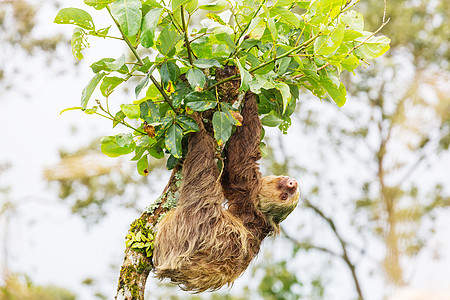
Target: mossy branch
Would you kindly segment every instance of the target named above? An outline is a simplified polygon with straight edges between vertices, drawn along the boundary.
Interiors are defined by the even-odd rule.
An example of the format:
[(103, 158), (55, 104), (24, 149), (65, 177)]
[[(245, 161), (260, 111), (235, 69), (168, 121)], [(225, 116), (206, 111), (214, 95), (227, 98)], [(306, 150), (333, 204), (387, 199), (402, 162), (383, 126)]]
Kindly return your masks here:
[[(124, 261), (121, 267), (120, 272), (117, 292), (115, 300), (144, 300), (144, 294), (147, 278), (153, 267), (152, 261), (154, 236), (154, 228), (161, 219), (176, 203), (178, 196), (178, 191), (181, 184), (181, 168), (178, 164), (173, 170), (170, 179), (161, 196), (156, 200), (154, 204), (150, 205), (142, 215), (131, 224), (127, 237)], [(135, 247), (133, 241), (130, 241), (130, 236), (136, 237), (138, 234), (140, 239), (143, 234), (148, 245), (145, 247)]]

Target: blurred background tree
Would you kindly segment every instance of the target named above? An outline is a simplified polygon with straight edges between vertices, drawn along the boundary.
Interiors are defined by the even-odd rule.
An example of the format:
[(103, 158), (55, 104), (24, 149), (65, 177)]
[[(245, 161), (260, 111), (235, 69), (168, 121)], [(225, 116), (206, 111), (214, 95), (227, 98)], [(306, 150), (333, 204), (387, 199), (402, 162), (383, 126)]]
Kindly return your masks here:
[[(349, 95), (346, 106), (339, 109), (331, 102), (319, 104), (305, 90), (301, 95), (293, 126), (285, 136), (273, 131), (267, 133), (267, 153), (262, 162), (264, 173), (288, 174), (299, 179), (304, 203), (290, 216), (279, 240), (266, 243), (258, 261), (231, 293), (222, 292), (195, 296), (180, 295), (176, 288), (163, 285), (155, 293), (162, 299), (382, 299), (400, 286), (410, 285), (418, 255), (427, 250), (439, 213), (447, 212), (450, 204), (449, 152), (450, 136), (450, 24), (446, 21), (450, 16), (450, 2), (445, 0), (425, 1), (388, 0), (386, 13), (391, 22), (381, 32), (391, 38), (391, 49), (386, 56), (345, 79)], [(139, 212), (157, 193), (165, 173), (163, 165), (150, 164), (153, 168), (147, 177), (138, 176), (133, 165), (126, 162), (101, 158), (96, 140), (92, 144), (75, 151), (60, 151), (61, 163), (44, 171), (51, 188), (71, 210), (92, 224), (106, 217), (114, 210), (130, 208)], [(60, 35), (47, 37), (37, 36), (36, 12), (43, 7), (24, 0), (0, 1), (1, 58), (0, 63), (0, 84), (4, 90), (18, 89), (16, 66), (9, 58), (15, 56), (22, 58), (51, 61), (59, 43), (68, 41)], [(377, 0), (361, 0), (358, 6), (371, 30), (376, 29), (382, 19), (384, 2)], [(38, 295), (27, 281), (12, 279), (1, 284), (1, 291), (30, 289), (32, 294)], [(0, 210), (2, 221), (15, 204), (7, 194), (8, 187), (3, 187)], [(92, 298), (102, 299), (106, 297), (92, 288)], [(94, 280), (87, 280), (84, 284), (96, 286)], [(349, 292), (344, 296), (335, 293)]]
[(38, 21), (38, 10), (41, 10), (57, 6), (57, 1), (47, 1), (44, 3), (37, 4), (32, 1), (20, 0), (4, 0), (0, 2), (0, 51), (2, 55), (0, 59), (0, 88), (7, 90), (18, 87), (17, 76), (21, 76), (24, 79), (30, 79), (30, 70), (27, 70), (26, 64), (17, 63), (21, 60), (28, 59), (39, 57), (46, 60), (47, 65), (58, 58), (55, 54), (57, 46), (63, 42), (70, 41), (61, 34), (54, 34), (39, 30), (43, 23)]

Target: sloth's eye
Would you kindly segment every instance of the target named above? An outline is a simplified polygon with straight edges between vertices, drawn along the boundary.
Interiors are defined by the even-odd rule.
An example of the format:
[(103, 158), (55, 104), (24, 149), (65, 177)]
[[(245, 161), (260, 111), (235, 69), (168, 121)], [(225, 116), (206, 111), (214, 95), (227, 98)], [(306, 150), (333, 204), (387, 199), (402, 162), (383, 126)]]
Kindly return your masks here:
[(280, 197), (281, 200), (285, 200), (288, 199), (288, 194), (286, 193), (282, 193)]

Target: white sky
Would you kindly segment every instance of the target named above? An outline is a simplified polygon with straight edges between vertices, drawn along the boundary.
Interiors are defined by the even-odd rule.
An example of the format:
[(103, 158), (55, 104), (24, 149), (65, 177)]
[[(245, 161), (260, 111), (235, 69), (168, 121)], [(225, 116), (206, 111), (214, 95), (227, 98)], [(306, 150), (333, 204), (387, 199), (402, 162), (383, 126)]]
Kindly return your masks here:
[[(0, 94), (0, 162), (12, 162), (12, 169), (0, 177), (1, 185), (12, 186), (11, 199), (18, 203), (16, 215), (11, 218), (8, 232), (9, 266), (12, 270), (28, 274), (36, 284), (56, 284), (77, 292), (79, 299), (93, 299), (91, 293), (79, 284), (85, 277), (99, 278), (101, 291), (113, 298), (118, 269), (111, 269), (110, 264), (121, 265), (123, 254), (124, 239), (129, 223), (138, 216), (130, 212), (111, 210), (107, 218), (89, 229), (78, 216), (72, 216), (68, 206), (60, 203), (53, 190), (49, 190), (43, 178), (43, 168), (58, 163), (60, 148), (74, 150), (90, 142), (93, 137), (113, 134), (109, 121), (75, 111), (58, 115), (62, 109), (79, 105), (81, 91), (92, 75), (89, 65), (103, 57), (119, 57), (123, 50), (121, 43), (90, 38), (91, 49), (84, 51), (85, 58), (77, 70), (73, 70), (73, 58), (68, 47), (59, 47), (58, 58), (49, 66), (45, 60), (30, 59), (20, 53), (7, 53), (7, 68), (26, 67), (28, 76), (13, 76), (16, 89)], [(433, 251), (426, 251), (418, 258), (412, 282), (413, 286), (426, 289), (450, 289), (450, 254), (449, 235), (450, 220), (448, 210), (441, 213), (438, 219), (438, 233), (429, 243), (428, 249), (439, 248), (444, 259), (437, 261), (432, 260)], [(52, 24), (56, 12), (48, 4), (38, 17), (42, 24), (35, 30), (37, 35), (50, 35), (60, 31), (70, 38), (73, 26)], [(333, 299), (349, 299), (345, 292), (354, 291), (347, 269), (341, 268), (342, 278), (335, 283)], [(296, 155), (310, 155), (308, 147), (303, 148), (298, 145), (299, 139), (289, 136), (302, 136), (299, 126), (292, 126), (286, 139), (289, 153)], [(364, 276), (363, 287), (366, 292), (367, 299), (381, 299), (379, 292), (383, 287), (382, 282)], [(448, 178), (449, 157), (433, 172), (438, 178)], [(313, 255), (314, 261), (297, 261), (293, 264), (314, 269), (317, 265), (315, 261), (323, 260), (324, 256)], [(72, 6), (87, 9), (97, 20), (96, 13), (83, 5), (81, 0), (73, 1), (62, 1), (63, 6)], [(265, 244), (275, 252), (283, 248), (283, 244), (269, 240)], [(3, 247), (5, 220), (0, 218), (0, 247)], [(237, 287), (247, 281), (251, 274), (247, 274), (236, 283)], [(78, 134), (70, 135), (70, 128), (76, 125)], [(302, 208), (297, 208), (295, 215), (302, 218)], [(339, 164), (330, 171), (338, 174)], [(289, 219), (287, 224), (295, 224), (295, 217)], [(346, 108), (351, 110), (351, 103), (347, 103)], [(0, 256), (0, 264), (3, 260), (3, 252)], [(58, 72), (64, 69), (68, 70), (64, 73)], [(149, 279), (151, 285), (155, 279)], [(143, 199), (141, 205), (146, 205)]]

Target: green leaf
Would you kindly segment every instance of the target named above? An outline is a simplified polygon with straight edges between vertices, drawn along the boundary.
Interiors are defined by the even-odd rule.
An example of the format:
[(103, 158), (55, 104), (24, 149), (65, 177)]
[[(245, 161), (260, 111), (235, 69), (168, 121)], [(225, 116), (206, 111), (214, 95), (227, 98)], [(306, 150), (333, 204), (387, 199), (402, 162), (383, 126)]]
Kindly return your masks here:
[(269, 29), (273, 41), (277, 41), (278, 37), (278, 31), (275, 25), (275, 23), (274, 18), (268, 18), (267, 21), (267, 26)]
[(215, 34), (215, 38), (220, 42), (221, 42), (226, 45), (232, 51), (234, 51), (236, 49), (236, 45), (232, 39), (229, 34), (223, 32), (221, 33)]
[(240, 89), (238, 90), (244, 91), (248, 91), (250, 87), (250, 85), (249, 85), (252, 80), (252, 77), (250, 73), (242, 66), (240, 61), (237, 59), (236, 58), (236, 63), (238, 67), (240, 74), (241, 78), (241, 82)]
[(254, 93), (256, 94), (260, 94), (261, 93), (260, 89), (264, 87), (266, 88), (264, 89), (268, 89), (272, 88), (266, 85), (273, 85), (272, 83), (268, 81), (268, 79), (264, 76), (257, 74), (255, 74), (255, 76), (252, 80), (249, 85), (250, 90)]
[(389, 50), (390, 39), (384, 36), (370, 37), (372, 33), (368, 32), (364, 32), (363, 36), (356, 39), (357, 42), (364, 43), (355, 50), (358, 55), (365, 59), (374, 59), (382, 55)]
[(112, 26), (108, 26), (108, 27), (100, 29), (96, 31), (90, 31), (89, 34), (96, 36), (105, 38), (108, 34), (109, 30), (111, 27)]
[(160, 121), (160, 115), (159, 108), (152, 100), (148, 100), (146, 101), (141, 103), (140, 106), (140, 117), (150, 125), (154, 124)]
[(282, 97), (283, 103), (283, 109), (282, 113), (284, 114), (291, 100), (291, 94), (289, 86), (286, 83), (282, 82), (278, 82), (274, 83), (275, 88), (280, 92)]
[(172, 11), (174, 11), (179, 7), (189, 1), (187, 0), (172, 0)]
[(188, 11), (191, 15), (192, 13), (196, 8), (197, 10), (198, 4), (198, 0), (188, 0), (186, 4), (185, 3), (185, 7), (186, 11)]
[(187, 73), (186, 72), (186, 77), (189, 83), (194, 90), (199, 91), (203, 90), (204, 86), (206, 83), (206, 77), (204, 73), (201, 70), (197, 69), (189, 69)]
[(155, 142), (155, 140), (153, 137), (150, 141), (150, 137), (148, 135), (144, 135), (140, 137), (136, 144), (137, 148), (136, 147), (136, 151), (138, 147), (141, 148), (148, 147), (150, 144)]
[(186, 104), (186, 106), (194, 110), (195, 111), (204, 111), (216, 107), (217, 103), (215, 96), (211, 92), (207, 91), (209, 92), (192, 92), (188, 94), (185, 98)]
[(182, 36), (178, 34), (176, 30), (172, 28), (173, 27), (169, 24), (168, 26), (164, 27), (159, 36), (156, 42), (156, 46), (160, 53), (166, 57), (170, 57), (174, 55), (175, 51), (175, 46), (182, 37)]
[(160, 72), (161, 78), (161, 80), (165, 89), (167, 89), (167, 87), (170, 81), (173, 85), (179, 79), (180, 75), (180, 70), (178, 66), (174, 63), (169, 61), (165, 61), (161, 66)]
[(72, 107), (64, 109), (60, 112), (60, 115), (65, 112), (67, 111), (76, 110), (84, 110), (84, 108), (82, 107)]
[(80, 52), (87, 47), (88, 47), (88, 45), (85, 32), (82, 28), (76, 27), (73, 32), (73, 34), (71, 39), (71, 43), (72, 53), (74, 57), (80, 60), (83, 59), (83, 54)]
[(167, 160), (166, 164), (166, 168), (169, 170), (171, 170), (179, 163), (180, 159), (181, 158), (176, 158), (172, 155), (171, 154)]
[(346, 70), (350, 72), (354, 72), (353, 71), (360, 63), (360, 62), (357, 57), (355, 57), (352, 53), (350, 56), (341, 61), (341, 66)]
[[(273, 5), (276, 6), (289, 6), (296, 0), (279, 0)], [(297, 0), (296, 2), (298, 2)]]
[[(257, 45), (261, 42), (260, 41), (256, 39), (252, 38), (247, 38), (249, 39), (245, 39), (240, 45), (240, 48), (248, 50)], [(247, 53), (247, 58), (250, 60), (252, 60), (252, 67), (254, 63), (257, 65), (259, 65), (259, 61), (258, 60), (253, 54), (249, 53)], [(263, 23), (264, 25), (265, 27), (265, 23)]]
[(144, 64), (137, 69), (139, 71), (145, 73), (147, 73), (152, 65), (154, 65), (154, 61), (153, 63), (147, 55), (143, 60)]
[(145, 78), (144, 78), (139, 82), (135, 88), (135, 93), (137, 99), (142, 89), (148, 85), (150, 77), (150, 73), (148, 73)]
[(338, 49), (342, 42), (344, 38), (345, 25), (341, 24), (339, 24), (339, 26), (328, 35), (320, 36), (315, 40), (314, 47), (314, 52), (319, 55), (323, 55), (326, 56), (331, 54), (336, 50)]
[(147, 5), (148, 5), (152, 7), (163, 8), (163, 6), (157, 1), (159, 0), (147, 0), (142, 4)]
[(140, 117), (140, 109), (139, 105), (135, 104), (124, 104), (120, 105), (121, 109), (128, 118), (132, 119), (136, 119)]
[[(115, 59), (111, 58), (104, 58), (94, 63), (90, 66), (94, 73), (97, 73), (101, 71), (111, 72), (112, 71), (107, 65), (107, 63), (110, 63), (116, 61)], [(121, 73), (122, 74), (127, 74), (129, 71), (127, 66), (125, 65), (123, 65), (117, 72)]]
[(213, 116), (212, 123), (213, 123), (214, 135), (219, 145), (223, 145), (227, 142), (231, 135), (232, 129), (232, 122), (229, 118), (225, 113), (220, 111), (216, 111)]
[(81, 9), (75, 8), (64, 8), (60, 10), (55, 18), (54, 23), (61, 24), (72, 24), (77, 25), (85, 29), (90, 30), (95, 30), (95, 28), (91, 15), (85, 11)]
[(163, 98), (157, 87), (153, 84), (151, 84), (148, 88), (145, 95), (145, 99), (150, 99), (154, 101), (163, 101)]
[(128, 134), (119, 134), (115, 136), (117, 144), (121, 147), (127, 147), (132, 144), (135, 145), (133, 138), (131, 133), (126, 133)]
[(135, 240), (139, 242), (140, 240), (141, 242), (141, 238), (142, 234), (140, 230), (139, 232), (137, 232), (135, 239)]
[(184, 115), (180, 115), (176, 117), (176, 123), (180, 125), (184, 132), (184, 134), (186, 134), (192, 132), (197, 132), (199, 129), (198, 125), (194, 119), (188, 116)]
[(292, 59), (290, 58), (292, 57), (284, 57), (276, 61), (277, 72), (280, 76), (281, 75), (285, 74), (289, 66)]
[(114, 118), (113, 124), (113, 128), (119, 124), (119, 122), (122, 122), (126, 116), (125, 115), (122, 110), (119, 110), (116, 114)]
[(362, 14), (357, 12), (353, 10), (346, 12), (340, 16), (340, 18), (341, 22), (345, 24), (347, 28), (356, 31), (363, 31), (364, 29), (364, 19)]
[(181, 148), (182, 134), (183, 130), (180, 126), (176, 124), (172, 124), (166, 131), (165, 140), (166, 149), (176, 158), (180, 158), (182, 154), (182, 146)]
[(117, 71), (122, 68), (125, 64), (126, 61), (125, 56), (123, 53), (119, 58), (114, 60), (115, 61), (105, 61), (105, 65), (112, 71)]
[(110, 3), (114, 2), (116, 0), (84, 0), (84, 2), (85, 4), (93, 7), (97, 10), (103, 9), (105, 7)]
[(271, 11), (280, 16), (281, 20), (282, 21), (297, 28), (300, 26), (300, 21), (295, 14), (283, 7), (282, 7), (275, 6), (271, 8)]
[(237, 112), (230, 104), (226, 103), (222, 103), (221, 105), (221, 109), (227, 116), (233, 125), (239, 126), (243, 126), (242, 125), (241, 121), (237, 119), (235, 114), (232, 113)]
[(142, 46), (149, 48), (153, 46), (154, 45), (155, 31), (159, 21), (159, 19), (163, 11), (163, 8), (155, 8), (151, 10), (146, 14), (142, 23), (141, 32), (142, 32), (141, 37), (142, 35), (141, 42)]
[(259, 69), (254, 71), (255, 74), (264, 75), (268, 73), (274, 69), (275, 65), (275, 63), (273, 62)]
[(204, 5), (199, 6), (199, 9), (213, 11), (220, 11), (226, 8), (227, 6), (227, 1), (223, 0), (218, 0), (211, 3)]
[(212, 20), (213, 20), (213, 21), (225, 26), (227, 25), (218, 14), (208, 13), (206, 15), (207, 19), (208, 18)]
[(100, 85), (100, 90), (103, 96), (107, 97), (108, 96), (113, 92), (114, 88), (124, 81), (124, 79), (119, 77), (104, 77), (101, 84)]
[(193, 62), (194, 65), (199, 68), (204, 69), (210, 68), (214, 66), (219, 68), (223, 66), (215, 59), (204, 59), (200, 58), (202, 59), (198, 59)]
[(98, 84), (101, 80), (106, 74), (102, 72), (101, 72), (97, 74), (89, 81), (89, 82), (85, 88), (83, 89), (81, 99), (81, 106), (85, 109), (92, 94)]
[(111, 12), (116, 21), (118, 22), (124, 34), (128, 37), (133, 36), (137, 34), (141, 26), (142, 15), (141, 8), (141, 0), (117, 0), (111, 4)]
[(89, 115), (91, 115), (97, 112), (98, 106), (95, 106), (89, 109), (85, 109), (84, 112), (85, 113)]
[(183, 83), (178, 83), (176, 87), (174, 95), (172, 97), (172, 105), (175, 107), (179, 107), (187, 94), (189, 94), (191, 91), (190, 87), (189, 87)]
[(128, 134), (120, 134), (116, 136), (111, 136), (103, 137), (101, 141), (101, 151), (106, 155), (110, 157), (116, 157), (128, 154), (134, 151), (135, 147), (135, 144), (132, 138), (131, 132)]
[(164, 157), (164, 152), (162, 148), (158, 145), (153, 145), (152, 147), (148, 149), (149, 154), (153, 157), (157, 159), (160, 159)]
[(336, 86), (336, 84), (329, 78), (321, 75), (319, 83), (322, 85), (329, 95), (338, 106), (341, 107), (345, 104), (346, 100), (346, 90), (344, 85), (340, 81), (338, 84), (340, 85)]
[(215, 41), (213, 42), (211, 38), (206, 36), (204, 36), (199, 38), (191, 43), (191, 48), (194, 53), (196, 57), (207, 58), (213, 58), (215, 54), (210, 50), (213, 48), (213, 43), (215, 43)]
[(147, 155), (143, 155), (145, 156), (141, 157), (137, 163), (137, 169), (139, 174), (143, 176), (149, 175), (148, 174), (148, 157)]
[[(267, 27), (266, 22), (262, 19), (259, 17), (257, 17), (252, 20), (248, 30), (250, 30), (249, 31), (248, 35), (249, 39), (253, 39), (258, 40), (263, 36), (264, 32)], [(242, 43), (241, 47), (243, 45)]]
[(143, 248), (145, 247), (143, 243), (141, 242), (137, 242), (133, 244), (132, 247), (133, 248), (140, 248), (138, 249)]
[[(137, 161), (142, 158), (143, 155), (146, 150), (144, 147), (140, 146), (137, 143), (135, 151), (134, 150), (135, 154), (131, 159), (131, 161)], [(147, 136), (142, 136), (145, 137), (149, 137)]]
[(264, 116), (261, 120), (262, 125), (265, 126), (272, 127), (276, 127), (283, 123), (283, 120), (271, 114)]

